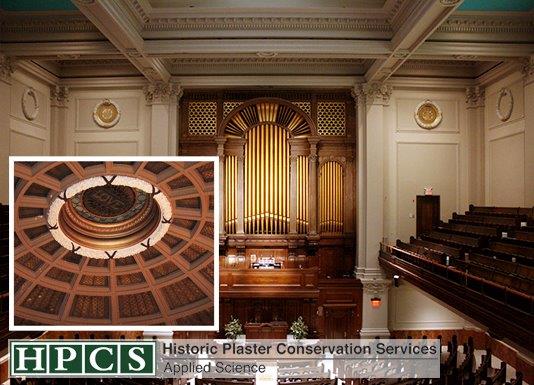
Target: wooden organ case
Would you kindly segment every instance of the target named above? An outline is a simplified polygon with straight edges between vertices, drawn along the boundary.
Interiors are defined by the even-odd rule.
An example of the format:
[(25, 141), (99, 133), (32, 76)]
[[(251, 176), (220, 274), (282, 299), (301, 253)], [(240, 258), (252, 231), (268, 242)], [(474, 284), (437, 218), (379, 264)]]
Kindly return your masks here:
[(254, 336), (265, 327), (279, 335), (300, 316), (304, 318), (313, 338), (349, 338), (358, 337), (361, 324), (362, 287), (360, 281), (353, 277), (356, 245), (355, 231), (356, 215), (356, 125), (354, 103), (349, 92), (342, 90), (323, 92), (295, 91), (230, 91), (196, 90), (185, 92), (180, 102), (180, 118), (179, 155), (218, 155), (220, 179), (220, 327), (236, 316)]

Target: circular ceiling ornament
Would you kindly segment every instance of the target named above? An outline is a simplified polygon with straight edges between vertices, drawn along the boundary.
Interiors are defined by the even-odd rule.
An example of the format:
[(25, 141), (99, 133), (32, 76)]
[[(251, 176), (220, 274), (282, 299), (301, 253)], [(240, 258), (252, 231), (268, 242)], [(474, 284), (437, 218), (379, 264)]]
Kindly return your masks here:
[(36, 91), (31, 87), (27, 89), (23, 94), (21, 102), (22, 108), (23, 113), (26, 118), (31, 121), (35, 120), (38, 115), (39, 111), (39, 106)]
[(506, 88), (501, 88), (498, 95), (496, 108), (496, 112), (499, 119), (504, 122), (508, 120), (511, 116), (513, 110), (514, 102), (512, 93), (510, 89)]
[(437, 104), (430, 100), (425, 100), (419, 104), (416, 108), (414, 116), (416, 121), (419, 126), (425, 129), (432, 129), (438, 126), (441, 122), (442, 118), (442, 114), (441, 110)]
[(121, 115), (120, 109), (117, 104), (109, 99), (105, 99), (97, 104), (94, 109), (93, 114), (94, 121), (101, 127), (106, 128), (110, 128), (114, 126), (119, 122)]
[(172, 205), (163, 192), (144, 180), (132, 177), (116, 175), (107, 175), (82, 180), (63, 191), (53, 200), (48, 213), (48, 226), (54, 239), (65, 248), (83, 256), (99, 259), (111, 259), (124, 258), (142, 252), (162, 239), (169, 229), (172, 215)]

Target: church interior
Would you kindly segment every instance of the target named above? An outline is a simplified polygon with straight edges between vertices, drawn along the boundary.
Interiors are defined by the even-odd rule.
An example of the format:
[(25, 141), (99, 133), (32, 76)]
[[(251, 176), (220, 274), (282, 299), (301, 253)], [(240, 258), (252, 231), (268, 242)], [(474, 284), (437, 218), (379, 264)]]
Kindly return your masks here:
[[(306, 380), (307, 385), (359, 384), (534, 385), (534, 0), (173, 0), (0, 0), (0, 239), (1, 277), (0, 381), (9, 384), (7, 341), (14, 338), (70, 339), (221, 338), (227, 322), (238, 318), (246, 338), (285, 339), (296, 319), (307, 324), (309, 339), (383, 338), (439, 338), (442, 342), (441, 378), (393, 381), (342, 378)], [(54, 224), (46, 221), (63, 190), (85, 178), (116, 175), (140, 178), (172, 198), (171, 206), (188, 215), (172, 215), (167, 234), (144, 249), (118, 260), (102, 243), (97, 217), (105, 213), (77, 211), (76, 200), (64, 204), (73, 213), (57, 220), (72, 233), (84, 232), (84, 247), (99, 246), (99, 259), (87, 257), (57, 241)], [(219, 328), (175, 331), (25, 331), (9, 329), (9, 296), (15, 297), (18, 325), (99, 323), (111, 325), (213, 325), (214, 317)], [(158, 197), (121, 188), (113, 195), (131, 203), (129, 213), (144, 224), (131, 230), (137, 243), (157, 227), (148, 203), (136, 207), (134, 200)], [(98, 162), (20, 162), (9, 181), (9, 156), (118, 157)], [(218, 179), (212, 166), (166, 161), (119, 160), (131, 157), (208, 156), (217, 157)], [(15, 228), (9, 228), (9, 183), (13, 183)], [(98, 383), (180, 383), (161, 379), (148, 381), (100, 379)], [(10, 293), (8, 271), (10, 259), (21, 270)], [(92, 218), (86, 229), (75, 228), (77, 214)], [(234, 382), (203, 379), (199, 385), (227, 385)], [(310, 377), (314, 368), (287, 368)], [(210, 249), (209, 239), (218, 234), (218, 250)], [(218, 284), (219, 302), (213, 306), (214, 284)], [(71, 380), (71, 384), (92, 384), (91, 380)], [(214, 268), (213, 255), (218, 255), (218, 271)], [(9, 237), (15, 248), (10, 255)]]

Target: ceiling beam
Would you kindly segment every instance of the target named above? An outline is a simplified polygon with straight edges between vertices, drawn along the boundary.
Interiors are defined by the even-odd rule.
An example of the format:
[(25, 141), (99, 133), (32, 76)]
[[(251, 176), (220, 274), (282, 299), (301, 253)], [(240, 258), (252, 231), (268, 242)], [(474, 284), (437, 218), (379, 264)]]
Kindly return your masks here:
[(370, 67), (365, 75), (367, 82), (387, 80), (410, 56), (449, 16), (460, 4), (463, 0), (454, 1), (452, 0), (419, 0), (415, 1), (407, 2), (405, 7), (401, 10), (402, 15), (398, 23), (398, 27), (391, 41), (391, 53), (386, 59), (377, 59)]
[(148, 57), (144, 51), (144, 41), (141, 35), (142, 26), (139, 20), (130, 12), (125, 0), (110, 1), (104, 0), (97, 0), (90, 2), (79, 0), (72, 1), (78, 8), (121, 53), (147, 78), (153, 82), (167, 82), (170, 78), (170, 74), (160, 59), (153, 57)]

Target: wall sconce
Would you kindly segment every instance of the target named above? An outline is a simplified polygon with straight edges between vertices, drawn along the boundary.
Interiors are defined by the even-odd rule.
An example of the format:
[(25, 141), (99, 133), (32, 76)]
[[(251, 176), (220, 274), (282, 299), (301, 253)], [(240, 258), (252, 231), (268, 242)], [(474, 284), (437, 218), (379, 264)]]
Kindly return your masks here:
[(379, 297), (375, 297), (371, 298), (371, 306), (374, 308), (379, 308), (381, 304), (381, 298)]
[(228, 255), (227, 257), (227, 261), (228, 265), (234, 265), (236, 262), (236, 256), (234, 255)]
[(394, 285), (395, 287), (399, 287), (399, 283), (400, 277), (399, 275), (394, 275), (393, 278)]

